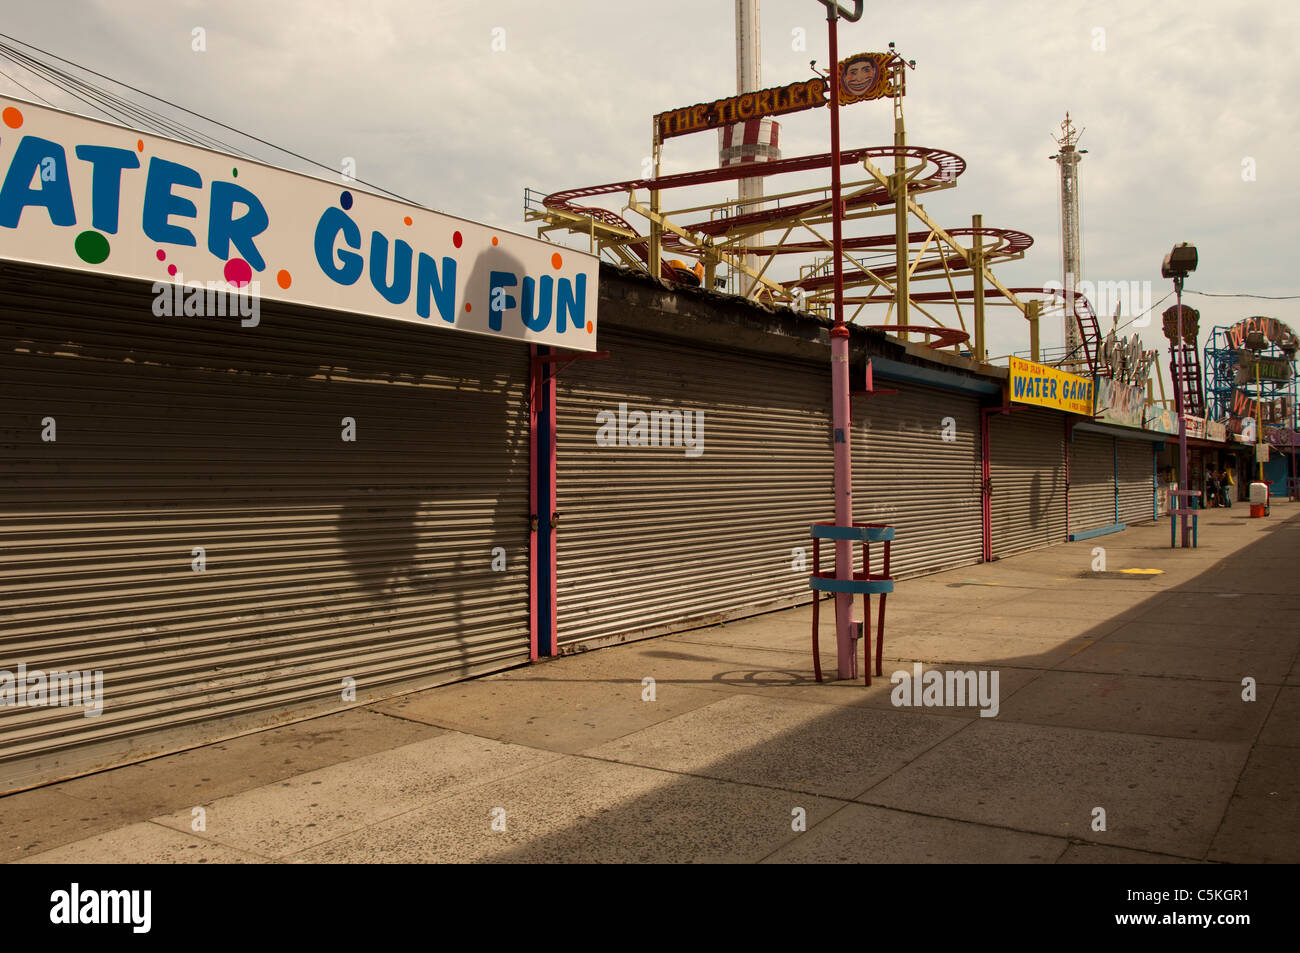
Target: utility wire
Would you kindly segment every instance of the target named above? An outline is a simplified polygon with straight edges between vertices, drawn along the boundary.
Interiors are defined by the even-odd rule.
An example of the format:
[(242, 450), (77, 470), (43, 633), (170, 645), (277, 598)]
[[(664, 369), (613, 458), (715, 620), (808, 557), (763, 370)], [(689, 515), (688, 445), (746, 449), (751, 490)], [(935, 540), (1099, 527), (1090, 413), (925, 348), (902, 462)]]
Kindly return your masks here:
[(1277, 296), (1246, 293), (1215, 293), (1189, 290), (1185, 288), (1183, 294), (1193, 294), (1202, 296), (1236, 298), (1251, 298), (1269, 300), (1300, 300), (1300, 295), (1283, 295)]
[[(333, 174), (338, 172), (333, 167), (249, 133), (240, 130), (213, 118), (186, 108), (165, 98), (160, 97), (59, 56), (41, 48), (0, 32), (0, 39), (7, 40), (84, 71), (103, 80), (110, 82), (207, 122), (310, 164)], [(426, 207), (421, 204), (383, 187), (359, 178), (351, 177), (354, 181), (412, 205)]]
[(0, 75), (2, 75), (34, 97), (49, 106), (54, 106), (49, 101), (16, 79), (4, 70), (0, 70)]

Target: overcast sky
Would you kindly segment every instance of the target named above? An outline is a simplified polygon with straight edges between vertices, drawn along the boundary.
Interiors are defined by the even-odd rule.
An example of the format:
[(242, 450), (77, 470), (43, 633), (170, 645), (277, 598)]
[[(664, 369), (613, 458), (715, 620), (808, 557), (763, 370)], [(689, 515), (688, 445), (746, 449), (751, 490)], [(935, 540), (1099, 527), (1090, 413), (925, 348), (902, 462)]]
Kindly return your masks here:
[[(573, 0), (474, 2), (467, 0), (224, 0), (220, 3), (147, 0), (44, 0), (6, 6), (3, 32), (338, 168), (345, 156), (356, 159), (356, 176), (442, 211), (533, 235), (521, 212), (525, 186), (545, 191), (640, 177), (654, 113), (735, 93), (734, 0)], [(1300, 295), (1296, 264), (1300, 179), (1297, 175), (1300, 5), (1282, 0), (1233, 4), (1205, 0), (1048, 3), (1019, 0), (868, 1), (862, 22), (840, 24), (841, 53), (884, 49), (891, 39), (918, 67), (909, 75), (906, 108), (909, 143), (951, 149), (969, 163), (957, 187), (922, 200), (945, 227), (965, 227), (980, 212), (986, 224), (1022, 229), (1036, 238), (1026, 258), (996, 270), (1006, 284), (1040, 286), (1060, 275), (1059, 181), (1052, 136), (1067, 110), (1083, 129), (1081, 175), (1084, 279), (1151, 282), (1152, 303), (1172, 289), (1159, 275), (1160, 260), (1176, 240), (1196, 243), (1202, 262), (1187, 287), (1201, 291)], [(809, 60), (828, 63), (824, 7), (816, 0), (761, 0), (763, 85), (780, 85), (810, 77)], [(1300, 302), (1192, 296), (1203, 330), (1254, 314), (1273, 315), (1300, 329)], [(890, 143), (890, 106), (883, 100), (842, 111), (844, 148)], [(828, 150), (827, 112), (818, 110), (782, 118), (782, 153), (788, 157)], [(665, 173), (717, 166), (717, 133), (701, 133), (666, 144)], [(1026, 324), (1012, 309), (991, 309), (989, 349), (994, 356), (1029, 347)], [(89, 110), (0, 61), (0, 68), (64, 108)], [(1143, 334), (1147, 347), (1164, 347), (1157, 315)], [(1060, 325), (1043, 329), (1044, 347), (1063, 343)], [(303, 164), (262, 149), (258, 155), (294, 169)], [(1, 75), (0, 92), (31, 98)], [(770, 179), (768, 193), (792, 186)], [(207, 49), (193, 50), (197, 27)]]

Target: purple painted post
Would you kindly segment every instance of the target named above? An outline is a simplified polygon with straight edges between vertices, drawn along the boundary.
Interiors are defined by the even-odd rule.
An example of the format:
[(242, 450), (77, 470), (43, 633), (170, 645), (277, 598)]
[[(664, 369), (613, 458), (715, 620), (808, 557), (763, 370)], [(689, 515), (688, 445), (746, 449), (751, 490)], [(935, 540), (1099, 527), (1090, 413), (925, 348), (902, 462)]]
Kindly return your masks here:
[[(856, 0), (854, 14), (841, 10), (835, 0), (819, 0), (826, 6), (829, 38), (830, 70), (830, 94), (834, 301), (834, 326), (831, 332), (834, 450), (834, 513), (836, 526), (848, 527), (853, 524), (849, 357), (849, 333), (843, 319), (842, 207), (840, 162), (839, 106), (839, 78), (837, 20), (842, 15), (854, 23), (862, 16), (863, 0)], [(835, 594), (835, 607), (838, 674), (841, 679), (856, 678), (856, 648), (853, 637), (852, 593), (840, 592)], [(841, 538), (835, 544), (835, 575), (837, 580), (851, 580), (853, 575), (852, 542)]]

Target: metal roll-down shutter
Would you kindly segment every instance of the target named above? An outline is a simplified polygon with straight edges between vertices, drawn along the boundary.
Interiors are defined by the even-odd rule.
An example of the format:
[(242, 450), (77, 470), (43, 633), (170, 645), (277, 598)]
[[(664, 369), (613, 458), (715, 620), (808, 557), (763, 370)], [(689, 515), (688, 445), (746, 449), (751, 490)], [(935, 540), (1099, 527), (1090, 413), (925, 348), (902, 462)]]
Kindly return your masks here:
[(997, 558), (1066, 541), (1066, 499), (1063, 415), (1043, 408), (1018, 406), (1008, 414), (993, 415), (990, 419), (991, 521), (993, 556)]
[[(643, 337), (605, 328), (599, 342), (610, 358), (580, 362), (564, 369), (557, 378), (557, 636), (561, 647), (656, 634), (811, 598), (808, 582), (810, 565), (799, 566), (798, 548), (811, 558), (809, 526), (831, 503), (833, 463), (829, 415), (829, 371), (822, 366)], [(658, 412), (668, 446), (600, 445), (603, 412), (618, 418), (621, 402), (633, 428), (633, 412)], [(696, 456), (663, 413), (704, 413), (703, 443)], [(641, 442), (641, 432), (627, 432), (628, 443)]]
[(877, 379), (879, 388), (897, 388), (899, 393), (854, 400), (853, 481), (855, 519), (859, 522), (887, 523), (898, 530), (891, 552), (891, 571), (895, 578), (980, 562), (982, 552), (980, 495), (979, 412), (976, 398), (907, 382)]
[(1115, 437), (1083, 431), (1075, 431), (1069, 445), (1069, 521), (1071, 533), (1080, 533), (1116, 524)]
[[(103, 671), (105, 708), (98, 718), (68, 707), (0, 707), (0, 780), (8, 790), (526, 661), (529, 655), (527, 347), (422, 327), (263, 303), (258, 327), (241, 327), (236, 319), (153, 316), (149, 285), (8, 265), (0, 273), (0, 443), (0, 669)], [(355, 420), (356, 441), (342, 440), (344, 417)], [(57, 440), (41, 440), (45, 418), (54, 419)], [(194, 572), (197, 547), (202, 547), (207, 568)], [(343, 699), (348, 678), (355, 684), (355, 700)], [(492, 570), (497, 547), (506, 568)]]
[(1117, 439), (1119, 474), (1119, 493), (1120, 521), (1126, 524), (1134, 524), (1154, 519), (1154, 456), (1153, 445), (1150, 441), (1139, 440)]

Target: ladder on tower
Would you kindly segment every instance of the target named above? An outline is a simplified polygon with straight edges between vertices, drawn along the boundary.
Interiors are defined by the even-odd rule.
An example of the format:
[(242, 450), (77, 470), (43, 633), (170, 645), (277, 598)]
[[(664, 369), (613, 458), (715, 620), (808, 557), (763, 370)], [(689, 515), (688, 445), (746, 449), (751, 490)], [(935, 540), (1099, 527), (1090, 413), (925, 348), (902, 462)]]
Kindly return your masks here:
[(1175, 364), (1172, 375), (1180, 401), (1181, 412), (1195, 416), (1203, 416), (1205, 407), (1201, 367), (1197, 348), (1193, 345), (1181, 344), (1175, 350)]

